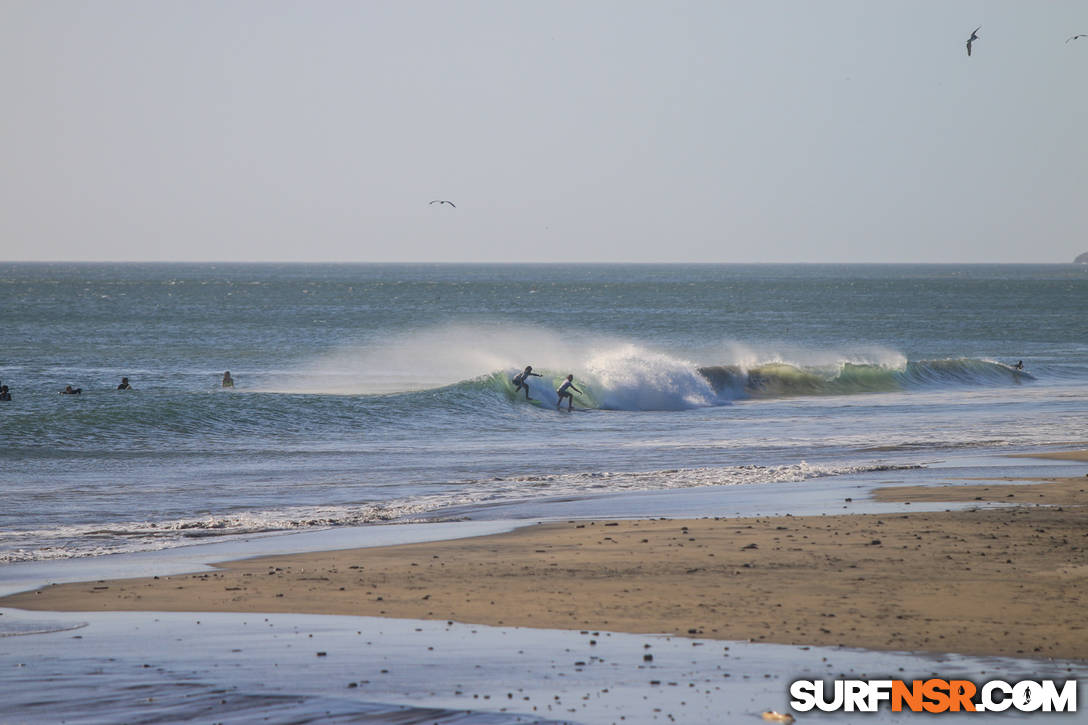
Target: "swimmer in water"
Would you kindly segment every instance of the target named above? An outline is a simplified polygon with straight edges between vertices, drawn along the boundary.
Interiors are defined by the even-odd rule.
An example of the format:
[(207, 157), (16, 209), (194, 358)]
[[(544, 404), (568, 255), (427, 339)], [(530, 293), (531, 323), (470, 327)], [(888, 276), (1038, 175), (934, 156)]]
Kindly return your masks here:
[(117, 386), (117, 390), (132, 390), (131, 386), (127, 377), (122, 377), (121, 383)]
[(229, 371), (226, 371), (223, 376), (222, 383), (222, 388), (234, 388), (234, 381)]

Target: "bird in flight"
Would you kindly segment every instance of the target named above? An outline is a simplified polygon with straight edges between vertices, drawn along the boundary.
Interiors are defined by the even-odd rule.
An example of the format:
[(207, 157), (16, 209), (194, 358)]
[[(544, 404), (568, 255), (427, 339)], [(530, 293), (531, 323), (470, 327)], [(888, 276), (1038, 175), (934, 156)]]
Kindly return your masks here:
[(1078, 34), (1068, 38), (1065, 42), (1067, 43), (1071, 41), (1079, 38), (1088, 37), (1088, 34)]
[(972, 43), (980, 38), (977, 36), (977, 32), (982, 26), (978, 26), (972, 33), (966, 44), (967, 54), (970, 58), (972, 50)]
[(434, 200), (428, 203), (432, 205), (436, 203), (443, 204), (447, 204), (456, 209), (456, 205), (452, 201), (446, 200)]

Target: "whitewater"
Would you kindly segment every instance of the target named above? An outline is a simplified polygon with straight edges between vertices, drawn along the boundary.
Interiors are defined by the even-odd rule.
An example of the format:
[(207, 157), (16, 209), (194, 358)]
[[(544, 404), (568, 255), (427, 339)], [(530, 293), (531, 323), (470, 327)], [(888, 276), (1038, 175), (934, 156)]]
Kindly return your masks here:
[[(187, 546), (215, 539), (324, 528), (486, 517), (498, 507), (517, 505), (520, 516), (543, 516), (555, 502), (701, 488), (790, 486), (816, 480), (908, 481), (917, 471), (1088, 441), (1088, 274), (1078, 265), (795, 266), (667, 265), (62, 265), (0, 264), (0, 303), (6, 336), (0, 378), (14, 398), (0, 405), (0, 447), (3, 451), (0, 564)], [(556, 412), (556, 386), (570, 373), (579, 389), (574, 413)], [(531, 403), (515, 392), (510, 379), (527, 364), (542, 376), (530, 378)], [(219, 387), (226, 369), (236, 378), (233, 390)], [(68, 384), (84, 390), (80, 396), (57, 395)], [(121, 376), (130, 377), (134, 390), (117, 391)]]

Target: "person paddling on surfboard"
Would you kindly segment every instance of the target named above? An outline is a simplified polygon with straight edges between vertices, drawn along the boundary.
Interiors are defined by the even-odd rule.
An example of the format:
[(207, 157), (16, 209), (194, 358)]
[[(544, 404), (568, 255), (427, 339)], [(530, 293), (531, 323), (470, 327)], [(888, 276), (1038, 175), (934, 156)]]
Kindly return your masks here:
[(512, 381), (515, 387), (515, 394), (524, 388), (526, 400), (533, 400), (529, 394), (529, 388), (527, 378), (530, 376), (542, 377), (542, 375), (532, 372), (532, 366), (526, 366), (524, 370), (513, 378)]
[(573, 386), (573, 375), (569, 373), (565, 380), (556, 391), (558, 398), (556, 407), (558, 411), (564, 398), (568, 398), (568, 411), (573, 410), (573, 394), (568, 391), (572, 390), (580, 394), (583, 392)]

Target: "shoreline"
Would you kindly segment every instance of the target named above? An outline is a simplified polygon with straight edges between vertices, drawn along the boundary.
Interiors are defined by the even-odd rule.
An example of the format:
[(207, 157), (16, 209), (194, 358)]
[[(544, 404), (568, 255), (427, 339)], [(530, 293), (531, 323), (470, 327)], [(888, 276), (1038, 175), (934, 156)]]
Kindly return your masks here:
[[(801, 645), (838, 645), (875, 650), (1088, 659), (1088, 635), (1081, 612), (1088, 599), (1087, 478), (879, 488), (871, 492), (877, 501), (979, 501), (979, 508), (935, 512), (697, 519), (587, 520), (531, 525), (506, 533), (467, 539), (262, 557), (218, 564), (213, 572), (56, 585), (0, 599), (0, 606), (53, 611), (198, 611), (339, 614), (568, 630), (601, 630)], [(1088, 460), (1084, 451), (1063, 455), (1065, 460)]]

